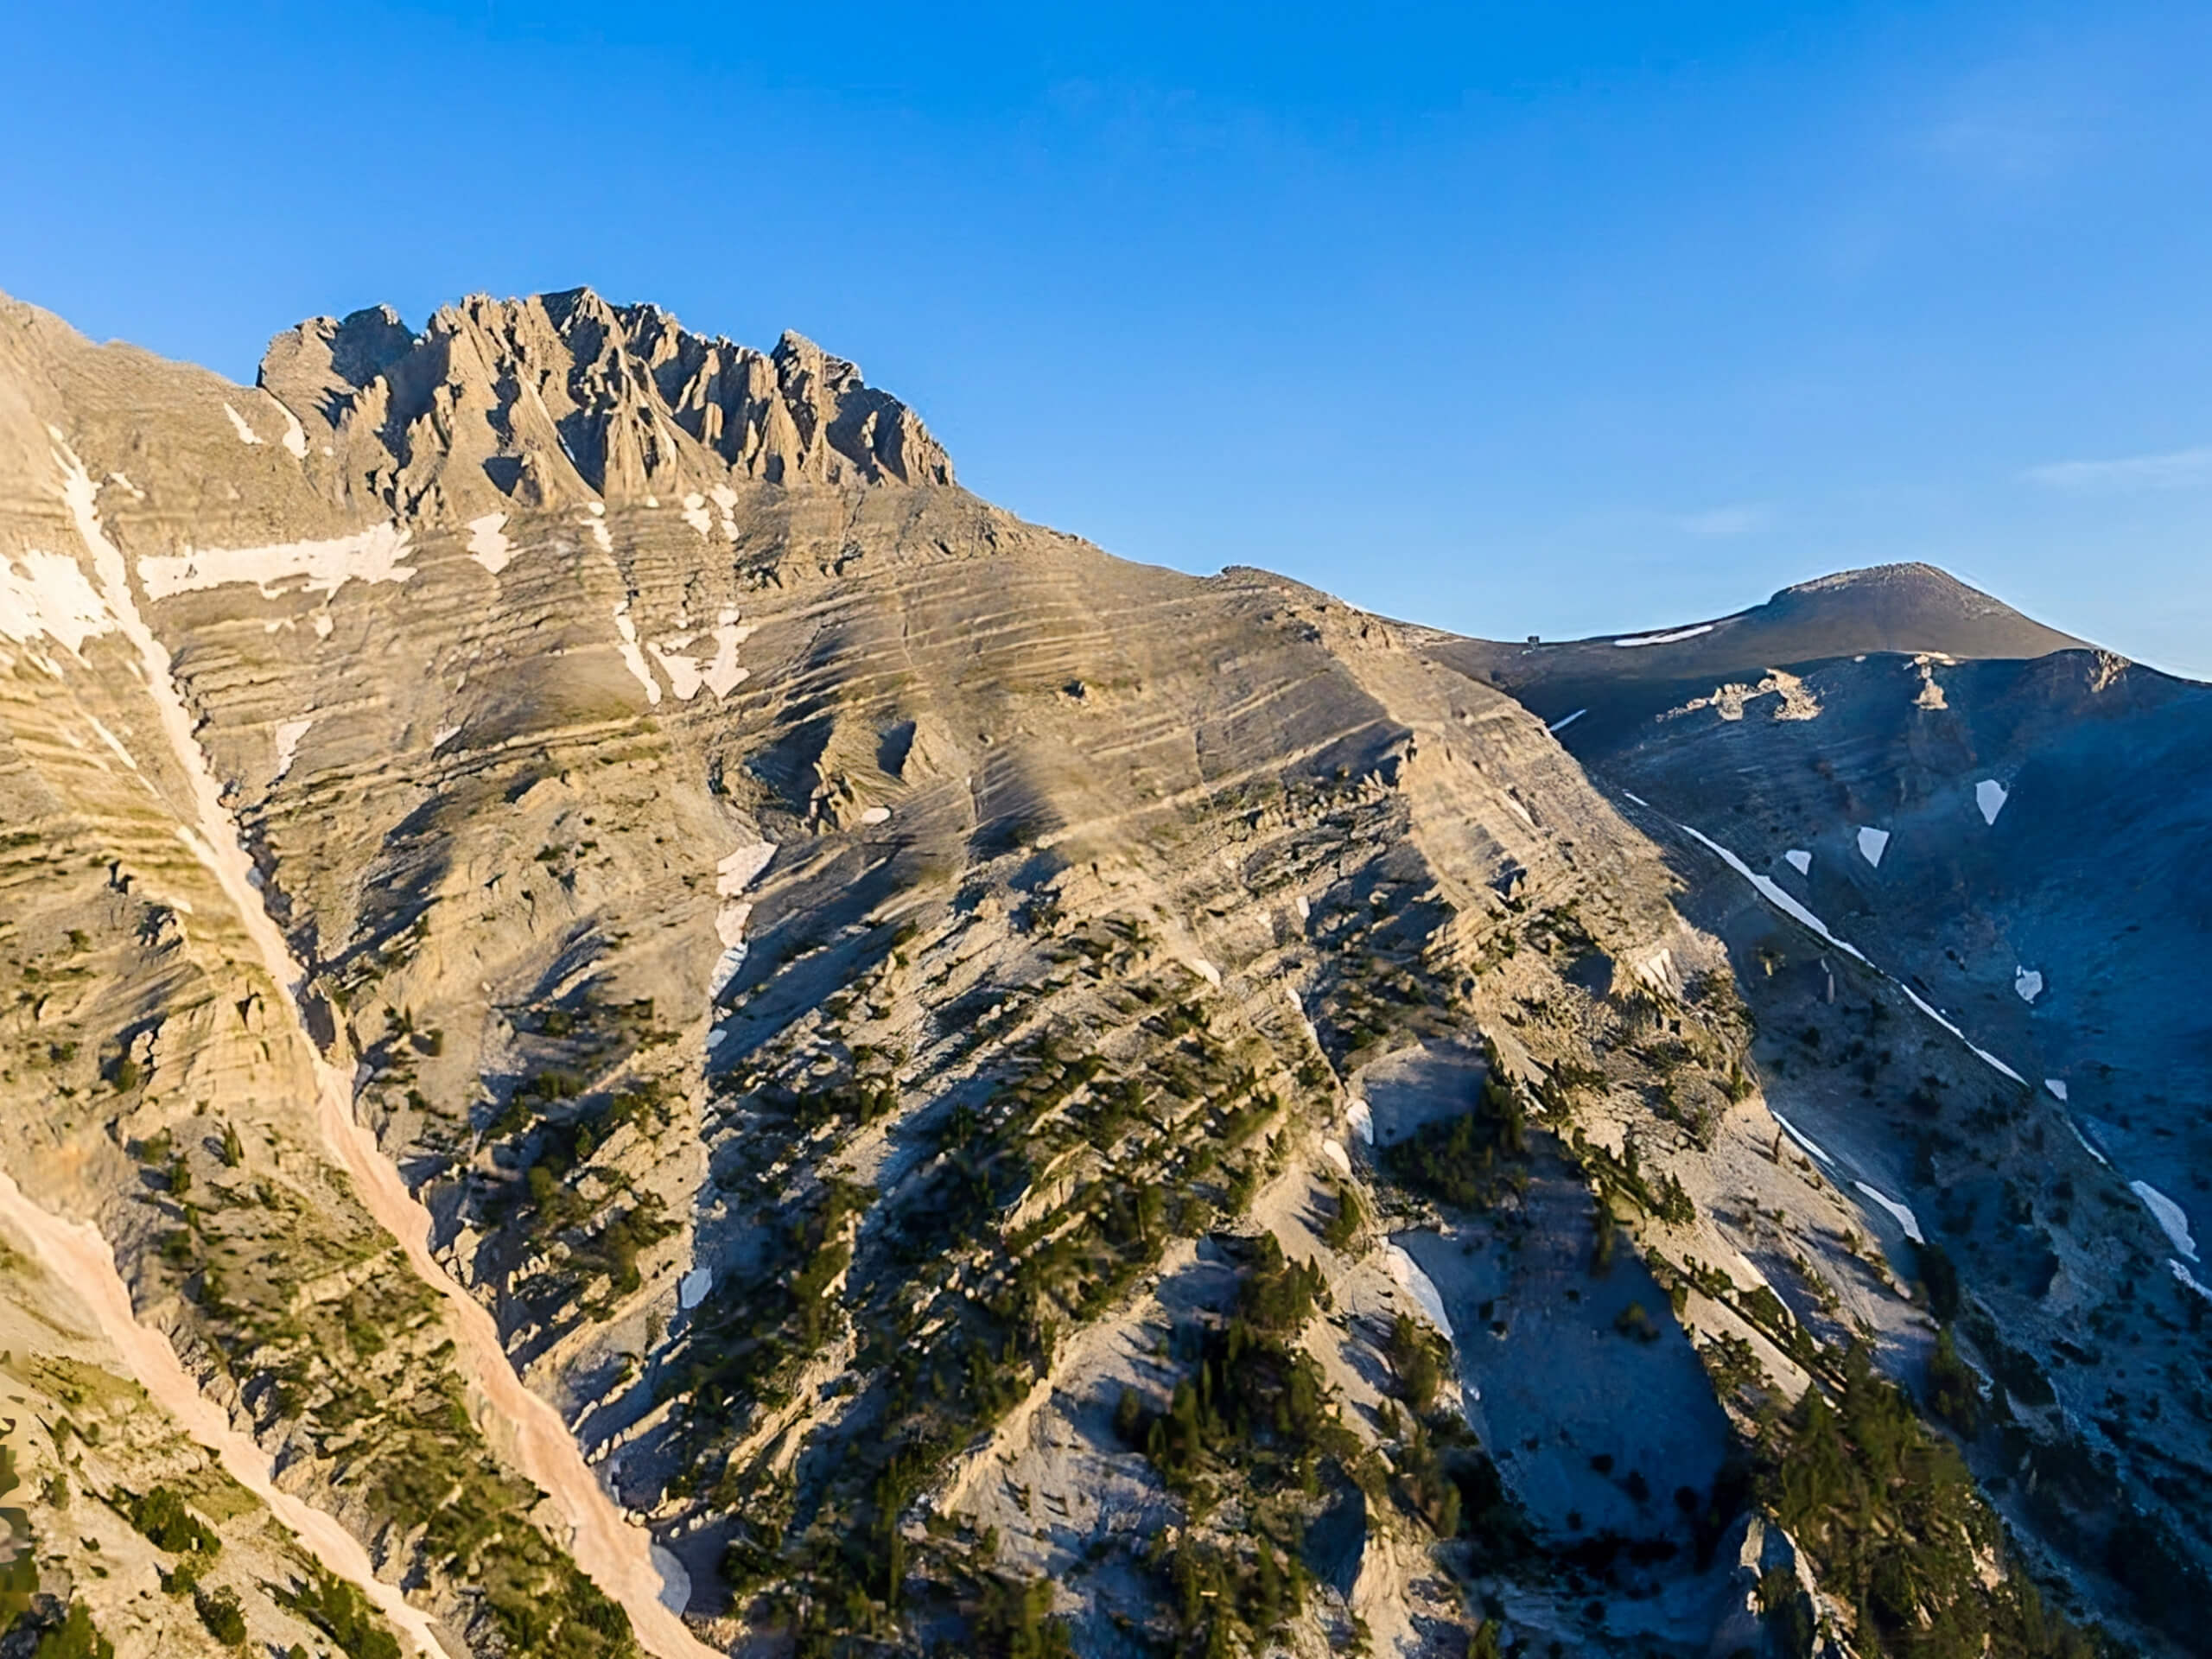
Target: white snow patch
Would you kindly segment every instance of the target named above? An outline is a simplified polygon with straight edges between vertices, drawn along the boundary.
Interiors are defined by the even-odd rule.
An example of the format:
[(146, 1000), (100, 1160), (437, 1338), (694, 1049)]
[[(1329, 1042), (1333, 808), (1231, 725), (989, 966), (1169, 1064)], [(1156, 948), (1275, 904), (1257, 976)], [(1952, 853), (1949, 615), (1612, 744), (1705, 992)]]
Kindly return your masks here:
[(1517, 816), (1531, 829), (1535, 828), (1535, 822), (1524, 804), (1509, 794), (1506, 798), (1508, 804)]
[(1861, 827), (1857, 833), (1857, 845), (1862, 855), (1871, 867), (1878, 868), (1891, 838), (1890, 831), (1871, 827)]
[(1408, 1294), (1421, 1312), (1447, 1340), (1452, 1339), (1453, 1332), (1440, 1295), (1434, 1284), (1403, 1248), (1393, 1241), (1386, 1249), (1387, 1263), (1395, 1282)]
[(263, 442), (255, 433), (245, 418), (229, 403), (224, 402), (223, 408), (240, 441), (247, 446), (258, 446)]
[[(269, 599), (277, 596), (270, 585), (304, 577), (304, 591), (334, 594), (347, 581), (404, 582), (416, 572), (402, 562), (409, 553), (409, 531), (397, 524), (385, 522), (342, 537), (243, 549), (186, 549), (181, 555), (141, 556), (137, 568), (148, 597), (156, 601), (233, 583), (252, 583)], [(317, 631), (327, 637), (327, 626), (319, 620)]]
[(1339, 1141), (1332, 1138), (1325, 1138), (1321, 1144), (1323, 1152), (1341, 1173), (1349, 1178), (1352, 1173), (1352, 1166), (1347, 1151)]
[[(671, 688), (680, 701), (689, 702), (702, 686), (703, 679), (696, 664), (688, 656), (656, 642), (650, 647), (653, 656), (670, 679)], [(687, 639), (691, 636), (677, 636), (676, 639)], [(672, 645), (677, 642), (672, 639), (668, 645)]]
[(79, 659), (85, 639), (112, 631), (116, 625), (112, 613), (73, 557), (33, 550), (13, 560), (0, 557), (0, 634), (20, 644), (41, 636), (53, 638)]
[(2032, 1005), (2044, 988), (2044, 977), (2039, 971), (2020, 965), (2016, 967), (2015, 990), (2024, 1001)]
[(864, 825), (874, 825), (887, 822), (892, 817), (891, 809), (879, 804), (865, 808), (859, 816), (859, 822)]
[(775, 843), (764, 840), (737, 849), (718, 863), (716, 892), (719, 897), (728, 898), (741, 891), (760, 875), (772, 861), (777, 849)]
[(699, 1306), (704, 1300), (713, 1284), (713, 1271), (709, 1267), (695, 1267), (683, 1276), (678, 1284), (679, 1307), (687, 1311)]
[(2063, 1103), (2069, 1100), (2069, 1087), (2065, 1081), (2055, 1078), (2045, 1078), (2044, 1083), (2045, 1089), (2056, 1098)]
[(1549, 724), (1547, 728), (1548, 733), (1556, 734), (1561, 731), (1586, 715), (1589, 711), (1586, 709), (1578, 709), (1558, 721)]
[(118, 738), (96, 717), (86, 716), (95, 733), (127, 767), (135, 772), (138, 769), (136, 761)]
[(2109, 1160), (2092, 1142), (2069, 1116), (2066, 1120), (2069, 1127), (2077, 1141), (2087, 1153), (2101, 1165), (2109, 1167)]
[(1892, 982), (1927, 1016), (1961, 1041), (1974, 1054), (1990, 1066), (2014, 1082), (2025, 1085), (2025, 1079), (1994, 1055), (1974, 1044), (1958, 1026), (1915, 992), (1910, 987), (1893, 979)]
[(603, 504), (594, 503), (590, 505), (586, 517), (577, 521), (580, 524), (588, 529), (594, 543), (602, 552), (612, 553), (613, 545), (611, 535), (603, 519), (605, 509)]
[(709, 495), (719, 510), (721, 517), (721, 527), (725, 538), (734, 542), (736, 538), (736, 527), (734, 517), (734, 509), (739, 499), (736, 492), (726, 485), (718, 485), (709, 490)]
[(1305, 894), (1296, 895), (1294, 900), (1294, 906), (1301, 923), (1309, 922), (1311, 915), (1311, 905)]
[(1364, 1099), (1355, 1096), (1350, 1100), (1346, 1112), (1346, 1122), (1363, 1144), (1370, 1146), (1375, 1142), (1371, 1108)]
[(290, 410), (280, 404), (279, 410), (285, 423), (285, 431), (282, 439), (283, 447), (296, 460), (304, 461), (308, 451), (308, 442), (301, 423)]
[(719, 613), (714, 633), (717, 645), (716, 656), (702, 677), (707, 687), (714, 691), (718, 700), (724, 698), (749, 676), (749, 671), (738, 664), (738, 647), (753, 629), (738, 625), (739, 612), (734, 608), (725, 608)]
[(1808, 874), (1813, 861), (1812, 855), (1808, 850), (1798, 849), (1789, 849), (1783, 854), (1785, 861), (1798, 871), (1800, 874)]
[(2139, 1179), (2129, 1182), (2130, 1188), (2143, 1203), (2164, 1231), (2178, 1254), (2190, 1262), (2199, 1261), (2198, 1254), (2192, 1237), (2187, 1214), (2181, 1205), (2146, 1181)]
[(334, 631), (334, 624), (327, 610), (316, 612), (313, 618), (313, 626), (319, 639), (327, 639)]
[(2196, 1279), (2184, 1264), (2178, 1260), (2169, 1258), (2169, 1266), (2177, 1281), (2207, 1300), (2212, 1300), (2212, 1290)]
[(1630, 791), (1624, 791), (1623, 794), (1626, 799), (1637, 805), (1648, 808), (1649, 804), (1643, 798)]
[(274, 732), (276, 761), (270, 780), (272, 785), (285, 777), (291, 769), (302, 741), (314, 723), (312, 717), (279, 722)]
[(718, 997), (737, 974), (747, 957), (744, 930), (753, 906), (735, 898), (767, 867), (776, 850), (776, 844), (764, 840), (741, 848), (723, 859), (717, 866), (716, 895), (725, 901), (718, 910), (715, 923), (718, 938), (725, 948), (709, 979), (709, 1001)]
[(512, 560), (514, 546), (502, 531), (509, 516), (505, 512), (496, 512), (469, 521), (467, 526), (470, 532), (468, 556), (491, 574), (497, 575)]
[(432, 747), (434, 751), (441, 747), (461, 733), (462, 727), (457, 724), (437, 728), (434, 733)]
[(1975, 785), (1976, 803), (1987, 825), (1993, 825), (2009, 798), (2009, 791), (2004, 785), (1994, 779), (1983, 779)]
[(1854, 958), (1866, 960), (1859, 950), (1834, 935), (1823, 920), (1781, 887), (1771, 878), (1755, 873), (1735, 854), (1690, 826), (1682, 825), (1684, 831), (1720, 857), (1730, 868), (1750, 882), (1771, 904)]
[(1864, 1180), (1856, 1180), (1853, 1185), (1859, 1191), (1897, 1221), (1908, 1239), (1916, 1244), (1925, 1243), (1925, 1240), (1913, 1211), (1906, 1205), (1888, 1197)]
[(686, 493), (683, 499), (681, 515), (685, 524), (690, 527), (703, 539), (707, 538), (713, 521), (706, 508), (706, 499), (702, 493)]
[(653, 677), (639, 645), (637, 630), (629, 613), (630, 602), (626, 597), (613, 607), (613, 617), (620, 639), (620, 650), (624, 664), (645, 689), (649, 704), (657, 706), (661, 698), (661, 686)]
[(1630, 648), (1675, 643), (1700, 636), (1712, 631), (1716, 624), (1707, 623), (1671, 632), (1628, 638), (1617, 639), (1612, 642), (1617, 647)]
[(1214, 988), (1220, 988), (1222, 982), (1222, 977), (1217, 968), (1209, 961), (1200, 957), (1185, 960), (1184, 965)]
[(1775, 1122), (1789, 1137), (1821, 1162), (1833, 1166), (1835, 1160), (1826, 1150), (1796, 1128), (1790, 1121), (1770, 1106), (1769, 1110)]

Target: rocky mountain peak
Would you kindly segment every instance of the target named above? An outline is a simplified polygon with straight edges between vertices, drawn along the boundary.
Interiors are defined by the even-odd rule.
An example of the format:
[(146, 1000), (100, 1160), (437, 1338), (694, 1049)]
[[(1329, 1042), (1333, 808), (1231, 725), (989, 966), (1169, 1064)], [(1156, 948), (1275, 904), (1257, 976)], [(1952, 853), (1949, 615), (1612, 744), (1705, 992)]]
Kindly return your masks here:
[(741, 480), (778, 484), (951, 486), (950, 459), (908, 406), (866, 384), (857, 366), (787, 331), (771, 353), (691, 331), (652, 304), (618, 306), (582, 288), (515, 300), (477, 295), (439, 311), (416, 333), (388, 306), (309, 320), (275, 339), (264, 359), (258, 380), (354, 478), (363, 493), (406, 509), (435, 495), (454, 511), (491, 505), (709, 493)]

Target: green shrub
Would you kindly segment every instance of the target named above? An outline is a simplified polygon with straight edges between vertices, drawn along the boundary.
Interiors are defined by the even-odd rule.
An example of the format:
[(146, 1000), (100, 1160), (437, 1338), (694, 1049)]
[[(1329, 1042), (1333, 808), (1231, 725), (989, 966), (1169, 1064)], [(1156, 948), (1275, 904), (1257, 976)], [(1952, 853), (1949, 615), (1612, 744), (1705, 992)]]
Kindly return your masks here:
[(114, 1645), (97, 1630), (83, 1604), (73, 1602), (62, 1623), (44, 1631), (31, 1651), (29, 1659), (114, 1659)]
[(180, 1495), (166, 1486), (156, 1485), (143, 1496), (128, 1497), (122, 1509), (128, 1521), (158, 1548), (173, 1554), (194, 1554), (212, 1557), (220, 1551), (220, 1538), (187, 1507)]

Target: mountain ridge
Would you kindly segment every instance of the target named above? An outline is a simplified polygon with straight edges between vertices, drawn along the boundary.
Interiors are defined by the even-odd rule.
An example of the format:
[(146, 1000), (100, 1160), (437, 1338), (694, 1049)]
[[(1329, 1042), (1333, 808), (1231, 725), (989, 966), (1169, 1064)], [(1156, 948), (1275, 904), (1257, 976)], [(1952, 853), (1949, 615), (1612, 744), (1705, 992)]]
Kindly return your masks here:
[[(1787, 1652), (1796, 1618), (1886, 1652), (1925, 1623), (2055, 1653), (2027, 1580), (1908, 1401), (1939, 1357), (1902, 1170), (1839, 1136), (1861, 1185), (1790, 1152), (1763, 1090), (1786, 1075), (1740, 984), (1814, 971), (1785, 920), (1725, 906), (1667, 825), (1601, 786), (1537, 715), (1451, 653), (1481, 648), (1244, 569), (1203, 578), (1128, 563), (994, 508), (928, 464), (919, 423), (827, 355), (751, 353), (579, 294), (455, 306), (416, 332), (379, 309), (292, 331), (257, 390), (14, 318), (0, 345), (0, 966), (22, 988), (0, 1011), (0, 1161), (43, 1209), (102, 1228), (130, 1303), (312, 1500), (365, 1541), (459, 1654), (862, 1653), (957, 1640), (988, 1655), (1381, 1651)], [(1843, 1019), (1897, 1022), (1891, 1046), (1975, 1114), (1974, 1147), (2078, 1190), (2083, 1225), (2052, 1249), (2086, 1283), (2160, 1249), (2158, 1226), (2046, 1096), (1996, 1095), (1970, 1040), (1842, 962)], [(671, 1634), (639, 1581), (570, 1553), (579, 1497), (526, 1478), (438, 1303), (448, 1276), (495, 1327), (492, 1357), (556, 1410), (689, 1632)], [(140, 1570), (111, 1580), (44, 1487), (30, 1514), (57, 1597), (162, 1652), (194, 1652), (207, 1614)], [(1827, 1391), (1903, 1461), (1863, 1470), (1872, 1509), (1786, 1485)], [(359, 1200), (336, 1151), (380, 1158), (432, 1219), (433, 1270)], [(1961, 1295), (2009, 1311), (1999, 1268), (1961, 1259)], [(249, 1629), (289, 1631), (282, 1599), (236, 1580)], [(1874, 1538), (1910, 1540), (1911, 1584), (1870, 1577)], [(2179, 1329), (2187, 1288), (2153, 1283), (2142, 1304)], [(2068, 1606), (2113, 1605), (2088, 1567)]]

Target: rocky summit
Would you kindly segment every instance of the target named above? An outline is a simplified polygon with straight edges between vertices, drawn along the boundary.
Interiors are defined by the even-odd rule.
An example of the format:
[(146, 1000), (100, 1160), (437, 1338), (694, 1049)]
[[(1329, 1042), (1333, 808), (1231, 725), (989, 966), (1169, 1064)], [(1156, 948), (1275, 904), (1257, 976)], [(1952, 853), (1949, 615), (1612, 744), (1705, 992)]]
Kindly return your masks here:
[(583, 290), (447, 308), (418, 331), (381, 308), (280, 334), (251, 389), (0, 303), (0, 1363), (9, 1395), (0, 1654), (747, 1655), (2011, 1656), (2198, 1653), (2212, 1543), (2202, 1226), (2212, 1167), (2199, 1073), (2212, 721), (2206, 692), (2091, 649), (1923, 566), (1847, 574), (1719, 620), (1564, 645), (1491, 644), (1380, 618), (1260, 570), (1199, 579), (1124, 562), (970, 495), (916, 412), (795, 334), (766, 354)]

